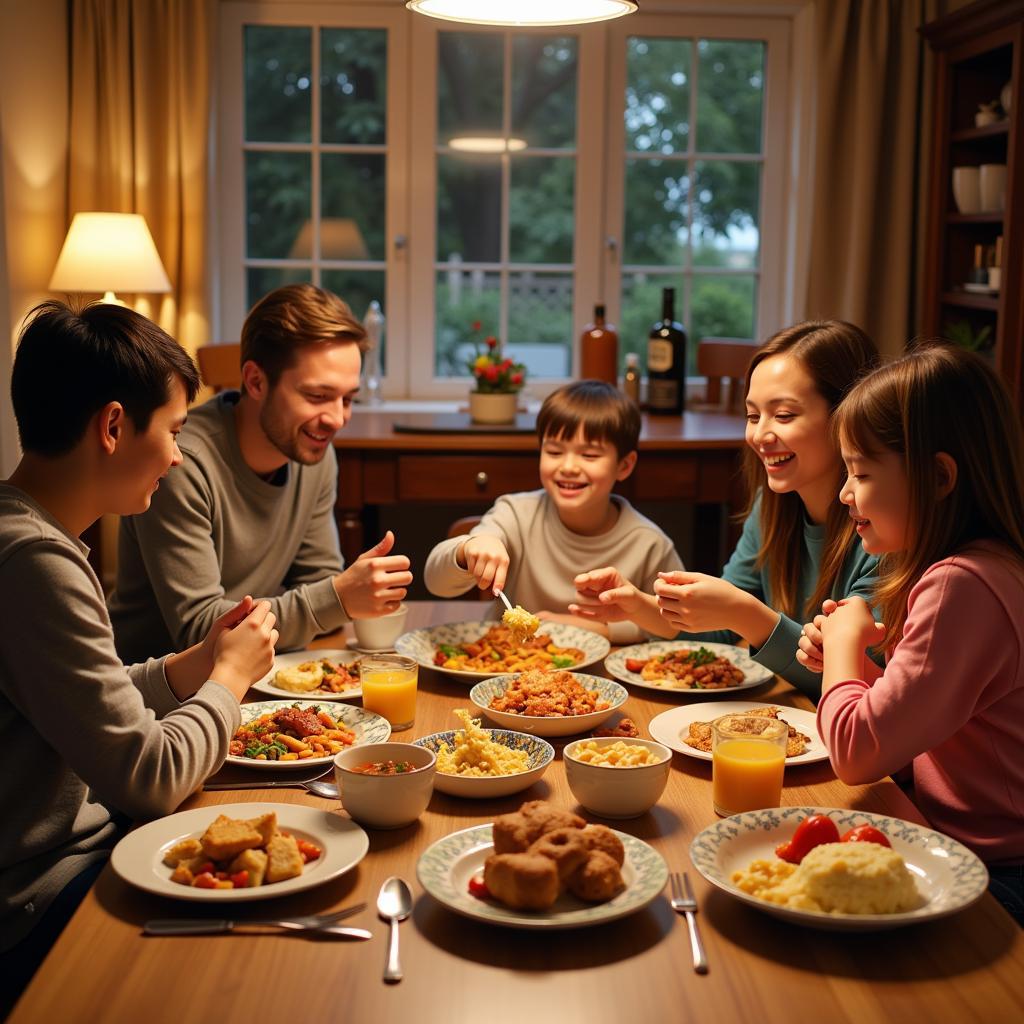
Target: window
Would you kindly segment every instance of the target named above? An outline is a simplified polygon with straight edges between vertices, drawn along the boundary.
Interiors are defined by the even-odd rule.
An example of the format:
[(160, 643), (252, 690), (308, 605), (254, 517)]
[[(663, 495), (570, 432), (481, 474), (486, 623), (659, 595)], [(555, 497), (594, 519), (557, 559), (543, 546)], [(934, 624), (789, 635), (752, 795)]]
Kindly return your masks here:
[(466, 393), (466, 360), (475, 337), (495, 333), (530, 371), (530, 392), (538, 397), (574, 373), (576, 337), (598, 302), (619, 325), (620, 353), (643, 350), (650, 325), (660, 317), (662, 287), (676, 288), (676, 314), (693, 340), (706, 336), (759, 337), (781, 325), (786, 268), (783, 186), (788, 148), (787, 21), (642, 15), (607, 24), (544, 31), (480, 29), (414, 16), (400, 7), (341, 2), (319, 7), (223, 4), (221, 192), (221, 321), (224, 340), (236, 337), (247, 307), (266, 291), (288, 281), (309, 280), (339, 292), (360, 316), (376, 297), (387, 317), (385, 396), (454, 397)]

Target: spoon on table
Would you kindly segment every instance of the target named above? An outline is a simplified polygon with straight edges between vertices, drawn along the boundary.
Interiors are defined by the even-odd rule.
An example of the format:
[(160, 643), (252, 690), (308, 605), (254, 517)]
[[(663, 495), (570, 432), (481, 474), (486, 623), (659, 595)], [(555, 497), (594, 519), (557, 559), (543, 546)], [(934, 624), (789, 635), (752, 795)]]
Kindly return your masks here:
[(382, 884), (377, 901), (377, 909), (380, 916), (389, 922), (389, 936), (385, 969), (383, 975), (383, 980), (387, 982), (400, 982), (403, 976), (399, 960), (398, 933), (398, 923), (408, 917), (412, 910), (412, 894), (405, 881), (397, 877), (390, 877)]

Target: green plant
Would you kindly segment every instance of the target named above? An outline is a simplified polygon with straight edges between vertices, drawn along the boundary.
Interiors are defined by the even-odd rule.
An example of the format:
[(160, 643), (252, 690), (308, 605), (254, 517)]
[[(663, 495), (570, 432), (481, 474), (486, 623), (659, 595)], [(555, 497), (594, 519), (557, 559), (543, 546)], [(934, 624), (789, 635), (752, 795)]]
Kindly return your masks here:
[(992, 337), (992, 325), (983, 325), (976, 330), (968, 320), (946, 321), (943, 333), (945, 338), (960, 347), (970, 351), (980, 351), (990, 346)]
[[(521, 363), (516, 363), (503, 355), (501, 342), (495, 336), (488, 336), (483, 340), (482, 347), (479, 339), (474, 339), (474, 354), (467, 362), (467, 366), (475, 381), (475, 391), (482, 393), (516, 393), (522, 388), (526, 377), (526, 366)], [(479, 335), (481, 328), (480, 320), (473, 323), (473, 335)]]

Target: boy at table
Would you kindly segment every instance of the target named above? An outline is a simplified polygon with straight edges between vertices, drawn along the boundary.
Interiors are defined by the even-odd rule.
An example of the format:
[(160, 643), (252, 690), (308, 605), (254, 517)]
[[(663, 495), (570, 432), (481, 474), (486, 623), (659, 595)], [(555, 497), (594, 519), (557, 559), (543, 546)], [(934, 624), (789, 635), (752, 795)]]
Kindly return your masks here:
[(281, 287), (265, 296), (249, 313), (241, 333), (241, 391), (225, 391), (191, 412), (179, 442), (184, 461), (181, 470), (157, 493), (147, 513), (122, 520), (119, 538), (117, 582), (109, 605), (119, 651), (127, 660), (154, 656), (194, 642), (246, 592), (268, 599), (278, 620), (281, 648), (302, 648), (316, 635), (336, 630), (352, 619), (373, 618), (396, 610), (412, 578), (407, 557), (391, 553), (395, 539), (391, 532), (344, 570), (333, 512), (337, 496), (337, 465), (331, 439), (350, 419), (367, 335), (342, 299), (310, 284)]
[(6, 767), (0, 798), (0, 1015), (4, 1016), (105, 862), (123, 824), (114, 815), (146, 819), (170, 813), (223, 763), (240, 720), (239, 702), (252, 682), (270, 669), (277, 635), (270, 606), (247, 597), (214, 621), (203, 642), (181, 653), (126, 668), (117, 656), (102, 590), (78, 535), (103, 515), (142, 512), (167, 472), (182, 461), (175, 440), (200, 380), (188, 355), (157, 326), (128, 308), (98, 303), (77, 312), (55, 301), (35, 309), (22, 332), (12, 372), (12, 399), (24, 455), (9, 480), (0, 484), (0, 593), (3, 597), (3, 631), (0, 640), (0, 740)]
[(652, 584), (659, 571), (682, 570), (682, 563), (671, 540), (658, 526), (635, 510), (625, 498), (611, 493), (615, 483), (626, 479), (635, 469), (641, 422), (637, 404), (608, 383), (585, 379), (557, 389), (543, 403), (535, 424), (540, 442), (540, 490), (501, 496), (468, 535), (443, 540), (430, 552), (423, 575), (428, 590), (441, 597), (457, 596), (475, 586), (485, 590), (508, 590), (516, 603), (538, 615), (542, 620), (571, 624), (601, 633), (620, 645), (642, 639), (642, 631), (631, 622), (600, 623), (568, 614), (566, 608), (577, 597), (573, 580), (583, 568), (615, 563), (638, 587)]

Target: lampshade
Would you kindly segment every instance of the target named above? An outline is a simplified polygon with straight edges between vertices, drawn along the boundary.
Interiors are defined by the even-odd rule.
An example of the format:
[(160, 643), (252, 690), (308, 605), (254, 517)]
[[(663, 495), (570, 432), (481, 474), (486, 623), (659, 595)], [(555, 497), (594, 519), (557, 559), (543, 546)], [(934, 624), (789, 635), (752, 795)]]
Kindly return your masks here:
[[(369, 256), (365, 241), (356, 221), (351, 218), (322, 218), (320, 222), (320, 258), (326, 260), (367, 260)], [(289, 252), (289, 259), (308, 259), (312, 258), (313, 224), (311, 219), (307, 219), (302, 226)]]
[(524, 139), (512, 137), (507, 138), (498, 136), (461, 136), (451, 138), (447, 144), (453, 149), (464, 152), (489, 154), (520, 151), (527, 147), (527, 143)]
[(72, 293), (102, 292), (110, 302), (113, 292), (143, 293), (170, 292), (171, 286), (143, 215), (99, 212), (83, 212), (74, 216), (48, 287), (53, 291)]
[(526, 27), (567, 25), (608, 20), (635, 12), (639, 5), (635, 0), (406, 0), (406, 7), (416, 12), (444, 20), (486, 25)]

